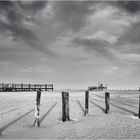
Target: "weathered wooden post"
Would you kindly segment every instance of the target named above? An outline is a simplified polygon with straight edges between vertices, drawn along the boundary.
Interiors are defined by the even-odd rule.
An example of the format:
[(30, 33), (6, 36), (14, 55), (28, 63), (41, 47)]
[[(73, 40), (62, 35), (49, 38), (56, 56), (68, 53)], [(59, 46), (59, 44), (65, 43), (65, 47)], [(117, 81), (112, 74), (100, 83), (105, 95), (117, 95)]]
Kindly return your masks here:
[(139, 120), (140, 118), (140, 94), (139, 96)]
[(38, 88), (36, 98), (35, 111), (35, 120), (34, 125), (35, 127), (37, 123), (38, 128), (40, 125), (40, 119), (39, 121), (40, 115), (40, 104), (41, 94), (41, 90), (39, 89)]
[(85, 91), (85, 116), (88, 115), (89, 102), (89, 91), (87, 91), (89, 90)]
[(69, 113), (69, 93), (67, 92), (62, 92), (62, 121), (64, 122), (65, 121), (69, 121), (70, 120)]
[(105, 92), (105, 112), (106, 114), (110, 113), (110, 93), (109, 92)]

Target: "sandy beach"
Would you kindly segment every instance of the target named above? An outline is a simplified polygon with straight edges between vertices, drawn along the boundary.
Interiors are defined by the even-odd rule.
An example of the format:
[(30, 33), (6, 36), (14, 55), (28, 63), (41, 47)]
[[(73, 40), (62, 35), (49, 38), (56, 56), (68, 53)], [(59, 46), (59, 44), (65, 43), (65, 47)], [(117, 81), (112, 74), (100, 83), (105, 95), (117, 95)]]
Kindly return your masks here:
[(139, 129), (140, 131), (140, 122), (138, 118), (139, 98), (139, 91), (110, 91), (110, 114), (105, 114), (105, 102), (104, 95), (105, 91), (95, 91), (89, 93), (89, 115), (84, 117), (85, 92), (69, 92), (69, 97), (70, 115), (71, 121), (65, 122), (61, 122), (62, 114), (62, 105), (61, 92), (53, 92), (42, 92), (41, 99), (41, 109), (40, 120), (41, 124), (39, 128), (37, 127), (33, 127), (34, 119), (34, 111), (36, 92), (26, 93), (13, 93), (0, 93), (0, 100), (1, 104), (0, 109), (0, 129), (1, 133), (0, 138), (3, 139), (37, 139), (35, 138), (42, 139), (49, 139), (53, 138), (58, 139), (111, 139), (131, 139), (140, 138)]

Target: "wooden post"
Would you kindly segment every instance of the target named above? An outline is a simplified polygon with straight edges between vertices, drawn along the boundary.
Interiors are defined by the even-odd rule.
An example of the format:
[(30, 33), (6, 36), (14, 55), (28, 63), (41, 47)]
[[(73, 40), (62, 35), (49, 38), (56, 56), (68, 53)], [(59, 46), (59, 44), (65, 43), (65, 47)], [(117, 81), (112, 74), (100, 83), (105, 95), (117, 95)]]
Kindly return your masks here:
[(105, 92), (105, 112), (106, 114), (110, 113), (110, 93), (109, 92)]
[(140, 118), (140, 94), (139, 96), (139, 120)]
[(85, 117), (88, 113), (89, 103), (89, 91), (85, 91)]
[(64, 122), (65, 121), (69, 121), (70, 120), (69, 115), (69, 93), (67, 92), (62, 92), (62, 121)]
[(35, 120), (34, 125), (35, 127), (37, 123), (38, 128), (40, 125), (40, 119), (39, 121), (40, 115), (40, 104), (41, 94), (41, 90), (37, 90), (36, 102), (35, 109)]

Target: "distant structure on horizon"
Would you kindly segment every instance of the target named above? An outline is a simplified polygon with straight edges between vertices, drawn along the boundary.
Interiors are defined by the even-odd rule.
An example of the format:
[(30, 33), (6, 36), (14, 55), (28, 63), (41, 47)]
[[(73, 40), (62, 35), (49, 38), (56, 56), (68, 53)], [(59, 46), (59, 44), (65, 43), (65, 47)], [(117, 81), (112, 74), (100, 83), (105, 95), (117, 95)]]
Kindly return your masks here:
[(13, 84), (0, 83), (0, 92), (18, 92), (33, 91), (37, 91), (38, 89), (42, 91), (44, 90), (45, 91), (51, 91), (49, 90), (53, 91), (54, 87), (53, 89), (53, 84), (26, 84), (20, 83), (22, 84), (17, 84), (11, 83)]
[(107, 84), (105, 85), (101, 84), (103, 83), (98, 83), (98, 86), (94, 86), (88, 87), (88, 90), (91, 91), (97, 90), (98, 91), (107, 90)]

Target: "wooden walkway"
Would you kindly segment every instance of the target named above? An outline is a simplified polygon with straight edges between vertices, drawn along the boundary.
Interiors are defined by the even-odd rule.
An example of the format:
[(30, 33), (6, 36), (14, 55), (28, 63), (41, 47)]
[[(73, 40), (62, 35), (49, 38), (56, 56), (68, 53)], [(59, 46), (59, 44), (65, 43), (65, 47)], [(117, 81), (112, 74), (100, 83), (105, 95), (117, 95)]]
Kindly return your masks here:
[(13, 84), (15, 83), (10, 84), (0, 83), (0, 92), (16, 92), (20, 91), (18, 92), (31, 91), (37, 91), (39, 89), (43, 91), (53, 91), (54, 87), (53, 89), (53, 84), (22, 84), (24, 83), (18, 84)]

